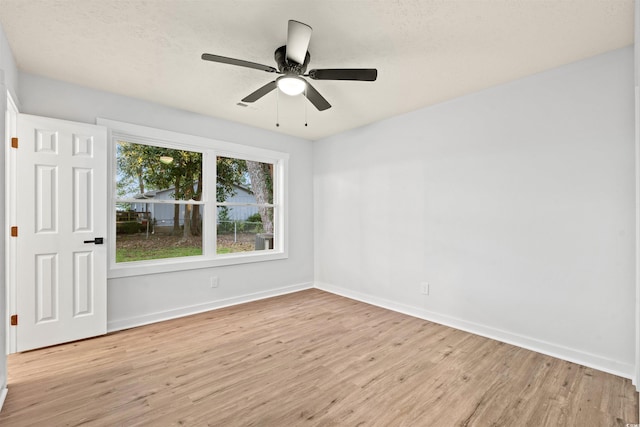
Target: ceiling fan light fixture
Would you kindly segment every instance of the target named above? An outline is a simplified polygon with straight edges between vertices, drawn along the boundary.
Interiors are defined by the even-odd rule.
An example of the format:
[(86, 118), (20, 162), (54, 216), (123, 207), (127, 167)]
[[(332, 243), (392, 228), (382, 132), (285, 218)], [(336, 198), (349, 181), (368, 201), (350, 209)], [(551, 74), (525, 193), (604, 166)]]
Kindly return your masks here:
[(308, 50), (312, 29), (309, 25), (289, 19), (286, 44), (276, 49), (273, 55), (278, 68), (244, 60), (206, 53), (201, 54), (202, 60), (249, 68), (276, 74), (280, 76), (265, 84), (242, 99), (240, 106), (255, 102), (273, 91), (277, 89), (289, 96), (296, 96), (302, 94), (319, 112), (331, 108), (331, 104), (318, 92), (307, 78), (315, 80), (377, 81), (377, 68), (347, 68), (325, 69), (312, 69), (307, 74), (307, 67), (312, 57)]
[(295, 96), (303, 93), (306, 87), (306, 82), (302, 78), (295, 76), (282, 76), (277, 79), (277, 85), (280, 90), (284, 93), (291, 96)]
[(160, 159), (160, 162), (167, 165), (173, 162), (173, 157), (162, 155), (164, 156), (160, 156), (159, 161)]

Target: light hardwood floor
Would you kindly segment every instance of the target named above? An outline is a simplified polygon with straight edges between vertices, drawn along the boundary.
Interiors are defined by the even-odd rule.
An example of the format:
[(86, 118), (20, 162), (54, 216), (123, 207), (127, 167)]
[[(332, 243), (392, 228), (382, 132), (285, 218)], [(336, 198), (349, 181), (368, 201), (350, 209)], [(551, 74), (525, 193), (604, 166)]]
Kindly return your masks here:
[(107, 336), (9, 356), (9, 393), (0, 417), (0, 426), (351, 426), (617, 426), (638, 422), (638, 404), (634, 388), (629, 380), (470, 334), (316, 290), (310, 290), (114, 333)]

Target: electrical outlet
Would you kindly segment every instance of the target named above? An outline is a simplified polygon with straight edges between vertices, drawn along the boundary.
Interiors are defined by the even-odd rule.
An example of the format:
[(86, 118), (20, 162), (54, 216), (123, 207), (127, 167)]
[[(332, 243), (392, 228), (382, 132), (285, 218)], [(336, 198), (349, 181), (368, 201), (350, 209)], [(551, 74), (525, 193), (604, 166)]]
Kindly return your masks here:
[(429, 295), (429, 283), (427, 282), (421, 282), (420, 288), (422, 294)]
[(214, 276), (210, 277), (210, 284), (211, 288), (217, 288), (219, 285), (219, 280), (217, 276)]

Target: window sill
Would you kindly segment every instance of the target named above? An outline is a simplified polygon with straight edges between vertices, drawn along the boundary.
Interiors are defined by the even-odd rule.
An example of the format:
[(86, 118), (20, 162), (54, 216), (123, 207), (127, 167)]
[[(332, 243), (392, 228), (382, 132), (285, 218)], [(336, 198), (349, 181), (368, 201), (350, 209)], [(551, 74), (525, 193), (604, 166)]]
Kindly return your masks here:
[(141, 261), (111, 265), (109, 269), (108, 279), (174, 272), (197, 269), (211, 268), (249, 263), (262, 262), (289, 258), (286, 252), (270, 250), (269, 251), (251, 252), (239, 254), (218, 255), (214, 258), (207, 258), (202, 256)]

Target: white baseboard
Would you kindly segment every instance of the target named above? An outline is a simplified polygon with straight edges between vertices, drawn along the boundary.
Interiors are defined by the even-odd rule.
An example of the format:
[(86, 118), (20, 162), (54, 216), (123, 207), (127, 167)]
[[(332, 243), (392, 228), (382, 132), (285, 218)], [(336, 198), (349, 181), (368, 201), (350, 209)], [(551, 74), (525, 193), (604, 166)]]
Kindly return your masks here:
[(325, 283), (316, 282), (314, 287), (321, 290), (380, 307), (464, 331), (477, 335), (492, 339), (585, 366), (625, 378), (633, 379), (635, 370), (633, 365), (587, 353), (578, 350), (520, 335), (468, 321), (433, 312), (417, 307), (411, 306)]
[(5, 400), (8, 393), (8, 388), (5, 387), (5, 388), (0, 391), (0, 411), (1, 411)]
[(294, 285), (228, 298), (190, 306), (182, 307), (166, 311), (143, 315), (125, 319), (121, 319), (107, 322), (107, 332), (111, 332), (163, 321), (195, 314), (226, 307), (244, 303), (287, 294), (313, 288), (313, 283), (303, 283)]

